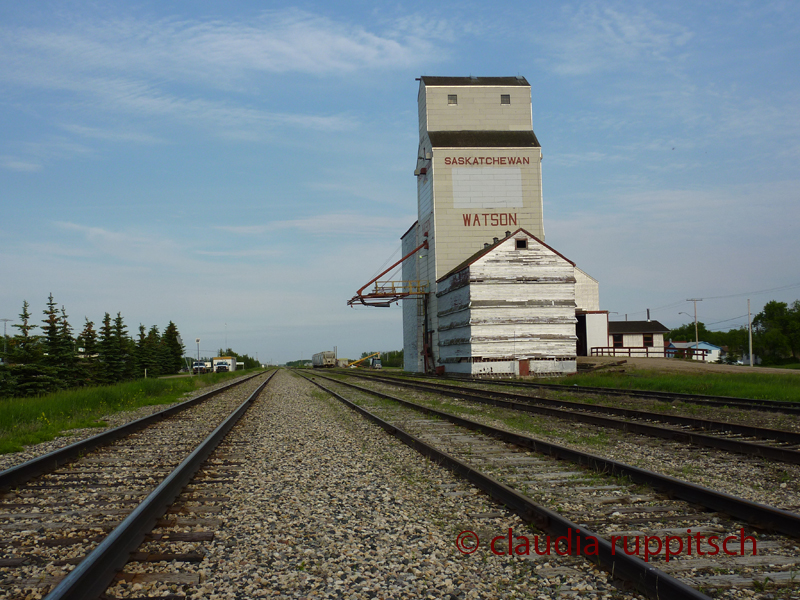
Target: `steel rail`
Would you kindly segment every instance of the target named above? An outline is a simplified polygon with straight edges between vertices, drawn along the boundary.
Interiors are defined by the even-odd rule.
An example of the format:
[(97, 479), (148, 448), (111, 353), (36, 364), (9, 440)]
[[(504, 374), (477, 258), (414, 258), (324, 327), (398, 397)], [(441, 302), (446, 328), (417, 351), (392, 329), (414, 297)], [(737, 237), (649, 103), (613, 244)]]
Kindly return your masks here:
[(726, 514), (765, 530), (773, 531), (795, 538), (800, 538), (800, 515), (738, 497), (620, 462), (587, 453), (480, 423), (449, 413), (430, 408), (393, 396), (320, 375), (314, 375), (374, 395), (394, 401), (425, 414), (434, 415), (456, 424), (531, 450), (582, 465), (598, 472), (630, 478), (634, 482), (644, 484), (663, 493), (671, 498), (676, 498)]
[[(651, 598), (659, 599), (668, 598), (678, 600), (711, 600), (708, 596), (636, 557), (616, 552), (611, 543), (587, 528), (574, 523), (559, 514), (536, 503), (531, 499), (490, 476), (479, 471), (451, 455), (438, 449), (419, 438), (384, 420), (303, 374), (311, 382), (353, 410), (364, 416), (420, 453), (464, 478), (519, 515), (524, 522), (531, 524), (554, 536), (575, 536), (583, 542), (579, 547), (582, 556), (618, 578), (630, 583), (640, 592)], [(588, 553), (587, 548), (592, 541), (596, 543), (597, 553)]]
[[(572, 410), (539, 406), (540, 399), (522, 395), (454, 386), (438, 383), (412, 383), (389, 378), (369, 376), (365, 380), (375, 380), (402, 387), (437, 393), (442, 395), (534, 414), (541, 414), (567, 420), (595, 425), (662, 439), (673, 440), (722, 450), (733, 453), (759, 456), (763, 458), (793, 464), (800, 464), (800, 453), (796, 450), (745, 441), (665, 428), (657, 426), (600, 416), (591, 412), (609, 412), (634, 418), (660, 420), (658, 414), (608, 407), (610, 411), (596, 410), (594, 405), (550, 400), (546, 404), (565, 406)], [(747, 431), (749, 435), (766, 436), (793, 443), (800, 443), (800, 435), (792, 432), (778, 431), (772, 436), (773, 430), (744, 426), (731, 426), (723, 429), (734, 432)], [(697, 426), (703, 420), (677, 417), (672, 423)], [(707, 421), (721, 431), (725, 423)], [(514, 399), (506, 400), (491, 397), (491, 395)], [(347, 374), (353, 377), (360, 376)]]
[(262, 374), (260, 372), (243, 378), (239, 378), (221, 387), (186, 401), (80, 441), (12, 467), (0, 472), (0, 492), (6, 491), (45, 473), (49, 472), (62, 465), (81, 456), (94, 449), (111, 443), (127, 436), (165, 418), (181, 412)]
[[(692, 427), (713, 431), (725, 431), (751, 437), (756, 437), (784, 442), (791, 444), (800, 444), (800, 433), (784, 430), (765, 428), (711, 420), (632, 409), (557, 399), (553, 399), (516, 393), (452, 385), (436, 381), (426, 381), (423, 385), (430, 385), (452, 390), (483, 393), (503, 398), (509, 398), (520, 401), (548, 406), (567, 407), (576, 410), (602, 413), (637, 419), (656, 421), (675, 425)], [(388, 382), (404, 382), (404, 378), (399, 377), (347, 372), (349, 376)]]
[(44, 600), (89, 600), (99, 597), (113, 580), (116, 573), (129, 561), (130, 553), (139, 546), (203, 463), (260, 394), (275, 374), (274, 372), (236, 409), (174, 470), (162, 482), (122, 523), (118, 526), (72, 571), (46, 596)]
[[(758, 410), (796, 415), (800, 415), (800, 402), (774, 400), (754, 399), (749, 398), (693, 394), (632, 389), (611, 388), (537, 383), (525, 381), (507, 381), (470, 378), (466, 379), (451, 377), (446, 375), (441, 377), (491, 385), (504, 386), (527, 387), (559, 391), (617, 396), (639, 397), (670, 402), (677, 400), (688, 403), (713, 406), (724, 406), (746, 410)], [(429, 378), (429, 375), (407, 372), (403, 376), (417, 378)]]

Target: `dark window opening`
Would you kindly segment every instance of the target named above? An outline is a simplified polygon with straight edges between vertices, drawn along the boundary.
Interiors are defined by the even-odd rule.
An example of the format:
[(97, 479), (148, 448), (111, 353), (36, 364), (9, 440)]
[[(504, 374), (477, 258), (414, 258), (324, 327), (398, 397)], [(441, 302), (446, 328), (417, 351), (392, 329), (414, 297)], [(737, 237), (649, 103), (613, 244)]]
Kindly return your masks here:
[(643, 337), (643, 343), (644, 347), (653, 347), (654, 345), (653, 334), (644, 334)]
[(516, 242), (516, 249), (527, 249), (528, 245), (527, 244), (528, 240), (526, 239), (517, 239)]
[(510, 105), (510, 95), (506, 94), (501, 94), (500, 98), (501, 104), (502, 105)]
[(457, 105), (457, 95), (453, 94), (454, 95), (448, 95), (448, 105)]
[(623, 346), (623, 335), (621, 334), (612, 334), (613, 347), (616, 348), (622, 348)]

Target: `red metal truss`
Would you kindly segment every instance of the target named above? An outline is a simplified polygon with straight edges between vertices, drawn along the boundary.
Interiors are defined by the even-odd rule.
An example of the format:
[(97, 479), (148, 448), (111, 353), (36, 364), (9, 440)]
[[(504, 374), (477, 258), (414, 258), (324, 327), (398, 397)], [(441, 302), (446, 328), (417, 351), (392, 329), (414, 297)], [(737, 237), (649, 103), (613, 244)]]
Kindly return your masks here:
[[(420, 250), (428, 248), (428, 243), (427, 240), (382, 272), (359, 289), (354, 297), (346, 303), (351, 306), (361, 304), (365, 306), (386, 307), (404, 298), (421, 297), (427, 292), (427, 282), (418, 280), (408, 281), (377, 281), (384, 275)], [(365, 289), (374, 283), (376, 287), (370, 292), (364, 293)]]

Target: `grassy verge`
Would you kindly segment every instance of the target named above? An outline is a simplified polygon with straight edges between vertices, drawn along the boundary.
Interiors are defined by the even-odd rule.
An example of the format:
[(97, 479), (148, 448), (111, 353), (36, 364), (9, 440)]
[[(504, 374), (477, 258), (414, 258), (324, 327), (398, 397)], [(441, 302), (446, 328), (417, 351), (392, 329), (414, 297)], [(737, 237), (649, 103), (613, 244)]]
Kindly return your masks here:
[(108, 425), (100, 419), (105, 415), (138, 408), (143, 406), (172, 403), (200, 388), (242, 375), (241, 370), (230, 373), (219, 373), (180, 378), (144, 379), (113, 385), (63, 391), (32, 398), (0, 398), (0, 454), (19, 451), (26, 445), (39, 443), (53, 439), (66, 430), (90, 427), (104, 427)]
[(583, 386), (662, 391), (682, 393), (725, 396), (787, 401), (800, 401), (800, 379), (794, 374), (748, 373), (669, 373), (641, 370), (622, 373), (608, 373), (600, 372), (573, 376), (555, 382), (569, 386), (576, 385)]

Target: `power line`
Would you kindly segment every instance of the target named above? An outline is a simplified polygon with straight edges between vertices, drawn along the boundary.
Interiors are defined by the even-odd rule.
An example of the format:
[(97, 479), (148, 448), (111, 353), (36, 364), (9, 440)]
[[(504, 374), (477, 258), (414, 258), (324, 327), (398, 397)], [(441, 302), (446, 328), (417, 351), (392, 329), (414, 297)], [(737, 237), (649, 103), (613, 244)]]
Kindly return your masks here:
[[(725, 295), (709, 297), (703, 297), (703, 300), (723, 299), (750, 296), (766, 293), (779, 291), (783, 291), (795, 288), (800, 287), (800, 283), (796, 283), (783, 286), (761, 290)], [(651, 309), (651, 312), (661, 311), (682, 305), (687, 300), (682, 300)], [(629, 312), (626, 314), (631, 315), (645, 314), (647, 311), (642, 310), (641, 311)]]
[(728, 295), (712, 297), (703, 298), (707, 300), (740, 297), (750, 295), (754, 295), (771, 292), (778, 291), (782, 291), (798, 287), (800, 287), (800, 283), (799, 283), (773, 288), (762, 290), (740, 293)]
[(740, 316), (723, 320), (715, 322), (710, 323), (707, 325), (713, 325), (739, 319), (744, 318), (748, 316), (747, 314)]

